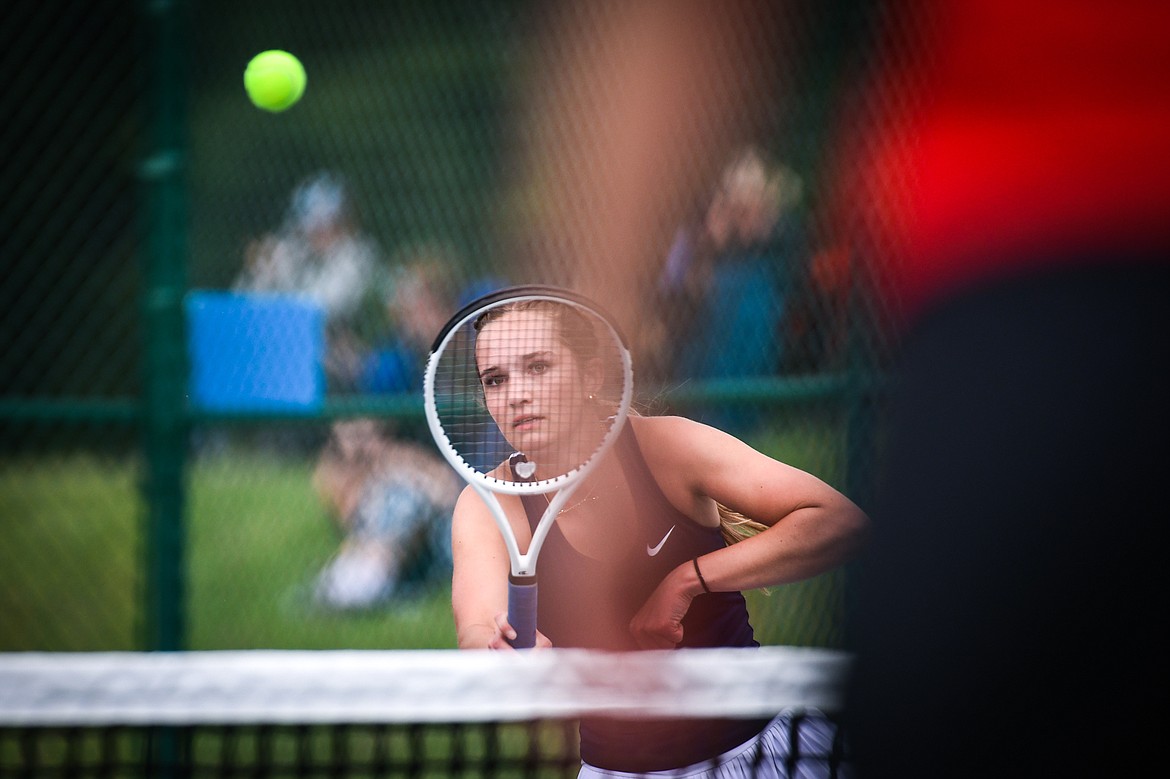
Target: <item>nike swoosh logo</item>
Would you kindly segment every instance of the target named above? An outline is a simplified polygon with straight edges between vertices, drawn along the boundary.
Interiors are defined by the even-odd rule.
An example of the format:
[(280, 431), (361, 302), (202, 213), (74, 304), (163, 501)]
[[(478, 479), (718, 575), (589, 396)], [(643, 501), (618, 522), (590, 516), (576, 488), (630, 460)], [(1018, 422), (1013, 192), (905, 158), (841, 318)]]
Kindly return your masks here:
[(648, 544), (646, 548), (647, 554), (652, 557), (657, 555), (675, 528), (673, 525), (672, 526), (658, 544), (652, 547)]

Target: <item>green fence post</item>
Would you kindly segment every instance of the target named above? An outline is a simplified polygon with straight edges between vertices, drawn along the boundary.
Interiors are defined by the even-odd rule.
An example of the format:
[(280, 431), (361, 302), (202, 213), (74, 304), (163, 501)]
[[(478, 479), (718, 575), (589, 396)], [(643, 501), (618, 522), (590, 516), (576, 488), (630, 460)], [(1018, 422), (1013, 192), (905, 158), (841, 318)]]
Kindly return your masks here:
[(185, 459), (188, 441), (185, 398), (186, 362), (183, 303), (186, 269), (185, 137), (187, 92), (185, 22), (179, 15), (180, 0), (146, 0), (144, 7), (152, 51), (151, 134), (149, 151), (141, 170), (147, 220), (147, 245), (143, 307), (144, 343), (144, 386), (142, 408), (144, 459), (143, 489), (146, 506), (146, 648), (154, 650), (179, 650), (185, 648), (185, 567), (184, 544)]

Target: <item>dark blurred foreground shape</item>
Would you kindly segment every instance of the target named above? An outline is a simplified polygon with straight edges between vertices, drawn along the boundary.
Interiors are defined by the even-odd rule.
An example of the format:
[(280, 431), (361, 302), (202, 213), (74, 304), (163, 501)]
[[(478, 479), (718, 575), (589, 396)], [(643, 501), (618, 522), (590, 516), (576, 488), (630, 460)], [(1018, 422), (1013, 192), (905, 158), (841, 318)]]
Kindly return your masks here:
[(884, 107), (869, 126), (846, 124), (842, 197), (860, 197), (859, 244), (869, 247), (885, 294), (901, 311), (889, 440), (875, 513), (874, 543), (859, 585), (854, 638), (858, 659), (849, 710), (859, 767), (865, 777), (970, 776), (1138, 776), (1155, 774), (1164, 757), (1166, 666), (1159, 625), (1167, 612), (1167, 565), (1160, 559), (1170, 413), (1167, 350), (1170, 278), (1170, 6), (1159, 2), (972, 2), (894, 5), (885, 30), (885, 58), (856, 105)]

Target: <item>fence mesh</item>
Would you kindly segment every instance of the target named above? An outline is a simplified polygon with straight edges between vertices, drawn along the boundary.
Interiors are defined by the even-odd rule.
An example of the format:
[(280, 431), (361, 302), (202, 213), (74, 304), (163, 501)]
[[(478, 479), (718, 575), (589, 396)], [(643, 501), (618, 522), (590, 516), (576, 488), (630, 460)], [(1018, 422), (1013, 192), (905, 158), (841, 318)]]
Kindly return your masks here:
[[(580, 287), (628, 315), (643, 407), (691, 414), (734, 432), (768, 453), (818, 474), (864, 504), (874, 467), (879, 400), (870, 383), (885, 358), (879, 333), (888, 314), (866, 293), (865, 253), (843, 239), (849, 215), (826, 210), (843, 109), (873, 61), (881, 7), (858, 3), (751, 4), (753, 24), (712, 36), (714, 59), (732, 63), (693, 80), (695, 91), (750, 101), (744, 123), (722, 122), (715, 106), (672, 123), (696, 151), (668, 160), (653, 138), (640, 157), (686, 172), (660, 184), (666, 207), (637, 237), (642, 265), (624, 276), (603, 238), (609, 204), (590, 173), (621, 125), (613, 105), (656, 106), (624, 69), (654, 55), (622, 37), (628, 19), (606, 4), (545, 4), (528, 0), (416, 2), (272, 0), (132, 3), (120, 0), (45, 3), (20, 0), (0, 10), (3, 142), (12, 152), (0, 176), (0, 650), (103, 650), (145, 648), (424, 648), (453, 646), (444, 524), (454, 485), (430, 466), (433, 454), (421, 415), (421, 355), (454, 305), (502, 283), (557, 283)], [(755, 627), (764, 642), (840, 647), (848, 592), (844, 571), (751, 596)], [(242, 72), (252, 55), (273, 47), (296, 53), (309, 73), (305, 98), (283, 114), (257, 110), (243, 93)], [(885, 106), (872, 95), (858, 113), (878, 120)]]

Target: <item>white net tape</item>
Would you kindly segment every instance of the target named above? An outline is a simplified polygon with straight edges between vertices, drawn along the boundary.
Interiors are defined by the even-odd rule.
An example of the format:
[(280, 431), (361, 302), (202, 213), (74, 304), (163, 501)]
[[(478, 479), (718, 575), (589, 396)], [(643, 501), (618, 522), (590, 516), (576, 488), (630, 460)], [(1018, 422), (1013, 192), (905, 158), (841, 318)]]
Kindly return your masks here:
[(850, 655), (827, 650), (764, 646), (759, 649), (714, 649), (606, 654), (574, 649), (515, 653), (479, 651), (226, 651), (170, 653), (25, 653), (0, 655), (0, 725), (181, 724), (512, 721), (606, 713), (639, 716), (757, 717), (792, 709), (840, 710)]

